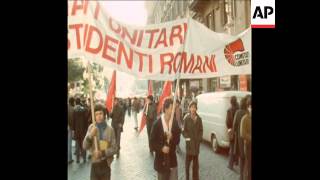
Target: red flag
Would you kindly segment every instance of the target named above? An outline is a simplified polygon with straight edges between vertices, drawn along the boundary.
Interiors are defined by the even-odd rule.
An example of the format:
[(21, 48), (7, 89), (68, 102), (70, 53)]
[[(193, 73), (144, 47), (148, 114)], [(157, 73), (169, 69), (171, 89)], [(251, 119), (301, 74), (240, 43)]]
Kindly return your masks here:
[[(139, 132), (140, 133), (142, 131), (146, 124), (147, 118), (145, 113), (143, 112), (140, 125)], [(148, 82), (148, 96), (151, 95), (152, 95), (152, 85), (150, 79)], [(148, 108), (147, 105), (147, 101), (145, 104), (144, 111), (146, 107), (146, 113)]]
[(139, 135), (141, 133), (146, 124), (147, 118), (145, 113), (143, 112), (142, 116), (139, 130)]
[(164, 84), (164, 85), (163, 89), (162, 94), (159, 99), (159, 103), (157, 109), (157, 114), (159, 115), (161, 111), (162, 105), (165, 98), (171, 96), (172, 82), (170, 81), (166, 81)]
[(113, 104), (114, 96), (115, 98), (116, 86), (116, 71), (114, 70), (111, 81), (108, 91), (106, 102), (106, 107), (109, 112), (111, 112)]

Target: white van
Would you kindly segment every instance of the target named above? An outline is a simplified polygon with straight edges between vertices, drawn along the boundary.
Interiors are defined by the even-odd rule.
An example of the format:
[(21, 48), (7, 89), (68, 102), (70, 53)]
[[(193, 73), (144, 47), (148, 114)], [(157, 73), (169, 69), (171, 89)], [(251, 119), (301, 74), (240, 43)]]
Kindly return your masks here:
[(203, 139), (209, 142), (211, 142), (212, 148), (214, 152), (218, 152), (222, 148), (229, 148), (229, 141), (226, 124), (226, 119), (227, 111), (230, 106), (230, 100), (232, 96), (236, 96), (239, 104), (240, 104), (240, 100), (244, 97), (249, 94), (251, 95), (251, 92), (237, 91), (226, 91), (222, 92), (217, 92), (207, 93), (201, 94), (196, 97), (198, 106), (197, 114), (198, 113), (202, 119), (203, 127)]

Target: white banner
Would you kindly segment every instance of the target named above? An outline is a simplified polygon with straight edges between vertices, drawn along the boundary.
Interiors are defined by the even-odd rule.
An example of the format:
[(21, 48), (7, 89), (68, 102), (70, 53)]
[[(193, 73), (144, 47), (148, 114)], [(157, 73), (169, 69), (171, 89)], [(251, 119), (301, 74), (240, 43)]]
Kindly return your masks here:
[(251, 29), (247, 30), (238, 36), (232, 36), (225, 34), (213, 32), (203, 25), (190, 18), (181, 19), (160, 24), (149, 25), (142, 27), (125, 25), (118, 22), (106, 13), (98, 1), (79, 1), (73, 0), (68, 2), (68, 58), (81, 57), (106, 67), (131, 74), (138, 78), (154, 80), (172, 80), (176, 79), (180, 70), (180, 79), (204, 78), (240, 74), (251, 74)]

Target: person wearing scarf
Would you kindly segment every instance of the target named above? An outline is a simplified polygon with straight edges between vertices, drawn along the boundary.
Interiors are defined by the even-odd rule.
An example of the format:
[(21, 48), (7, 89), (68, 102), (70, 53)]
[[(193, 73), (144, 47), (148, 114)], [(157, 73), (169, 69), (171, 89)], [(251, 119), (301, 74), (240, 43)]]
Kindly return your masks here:
[(117, 151), (117, 146), (114, 131), (112, 127), (107, 125), (106, 120), (106, 109), (102, 104), (97, 104), (94, 108), (94, 112), (96, 123), (92, 123), (88, 128), (87, 133), (83, 142), (83, 146), (85, 150), (90, 150), (92, 154), (92, 159), (90, 179), (93, 180), (111, 180), (111, 164), (113, 160), (113, 156)]
[(159, 119), (155, 121), (152, 127), (150, 137), (151, 148), (155, 151), (154, 169), (158, 172), (158, 180), (178, 180), (178, 174), (177, 165), (178, 167), (176, 152), (176, 145), (179, 144), (180, 140), (181, 131), (176, 120), (171, 120), (171, 114), (174, 113), (173, 108), (173, 101), (170, 97), (164, 100), (163, 107), (163, 113)]

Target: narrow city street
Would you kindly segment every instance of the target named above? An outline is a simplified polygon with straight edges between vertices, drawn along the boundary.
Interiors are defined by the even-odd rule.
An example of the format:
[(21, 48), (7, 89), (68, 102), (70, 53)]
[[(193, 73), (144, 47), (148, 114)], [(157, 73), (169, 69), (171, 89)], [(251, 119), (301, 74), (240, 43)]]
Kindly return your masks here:
[[(153, 163), (154, 157), (149, 152), (147, 138), (147, 132), (145, 128), (140, 135), (134, 130), (133, 116), (129, 117), (127, 113), (124, 125), (124, 130), (121, 139), (121, 143), (120, 158), (115, 157), (111, 167), (111, 180), (153, 180), (157, 179), (156, 172), (153, 168)], [(200, 147), (199, 163), (200, 179), (203, 180), (239, 180), (239, 167), (236, 166), (234, 171), (227, 168), (228, 158), (228, 154), (226, 150), (216, 155), (210, 148), (210, 143), (202, 143)], [(68, 180), (90, 180), (90, 160), (83, 164), (82, 159), (78, 165), (75, 161), (73, 163), (68, 165)], [(177, 154), (178, 160), (178, 174), (179, 180), (185, 180), (185, 173), (184, 169), (185, 165), (185, 144), (182, 135), (180, 145), (182, 152)], [(143, 113), (139, 113), (138, 118), (140, 125), (141, 114)], [(76, 160), (75, 156), (73, 154), (73, 160)], [(74, 152), (74, 141), (73, 144), (73, 148), (72, 152)]]

